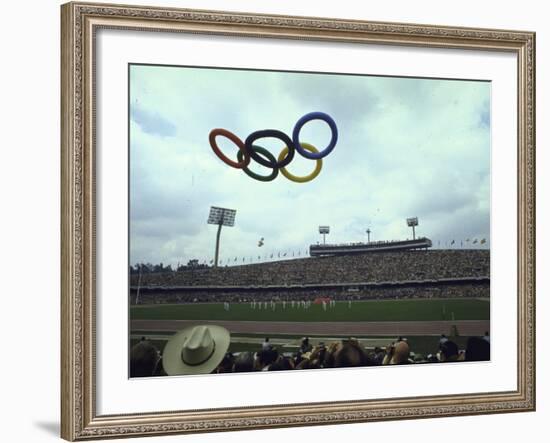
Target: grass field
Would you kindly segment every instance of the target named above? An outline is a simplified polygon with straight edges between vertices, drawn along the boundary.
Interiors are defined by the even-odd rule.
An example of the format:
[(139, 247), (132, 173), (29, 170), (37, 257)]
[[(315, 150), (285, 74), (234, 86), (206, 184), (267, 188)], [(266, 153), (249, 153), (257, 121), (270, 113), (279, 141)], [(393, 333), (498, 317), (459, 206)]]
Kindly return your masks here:
[(224, 310), (223, 303), (205, 303), (169, 305), (150, 305), (132, 306), (130, 312), (130, 319), (157, 320), (194, 320), (271, 321), (315, 322), (324, 321), (330, 322), (347, 321), (420, 321), (443, 320), (488, 320), (490, 315), (490, 305), (488, 300), (470, 299), (410, 299), (406, 300), (380, 300), (352, 302), (350, 309), (347, 302), (337, 302), (335, 307), (323, 310), (322, 305), (313, 305), (308, 309), (293, 307), (287, 302), (285, 309), (279, 302), (273, 310), (268, 303), (267, 309), (252, 308), (249, 303), (232, 303), (229, 310)]

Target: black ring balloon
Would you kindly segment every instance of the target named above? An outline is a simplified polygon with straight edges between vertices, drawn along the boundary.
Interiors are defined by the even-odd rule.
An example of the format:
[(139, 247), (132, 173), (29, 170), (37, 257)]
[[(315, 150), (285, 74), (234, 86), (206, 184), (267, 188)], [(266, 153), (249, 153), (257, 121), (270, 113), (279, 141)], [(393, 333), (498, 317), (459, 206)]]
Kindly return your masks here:
[[(274, 169), (279, 169), (288, 165), (293, 159), (295, 152), (295, 147), (290, 137), (281, 131), (272, 129), (255, 131), (246, 138), (245, 147), (246, 152), (249, 153), (250, 157), (263, 166)], [(279, 162), (266, 159), (262, 157), (254, 150), (252, 148), (253, 143), (257, 140), (263, 138), (275, 138), (281, 140), (288, 148), (288, 154), (283, 160)]]

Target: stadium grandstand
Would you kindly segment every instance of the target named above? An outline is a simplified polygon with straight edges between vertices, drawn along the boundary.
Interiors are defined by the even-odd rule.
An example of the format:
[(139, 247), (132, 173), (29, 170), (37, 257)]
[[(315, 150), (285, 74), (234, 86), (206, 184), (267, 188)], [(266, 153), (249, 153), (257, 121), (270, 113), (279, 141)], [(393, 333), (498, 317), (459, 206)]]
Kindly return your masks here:
[(488, 250), (406, 250), (401, 251), (323, 256), (223, 267), (190, 268), (177, 272), (162, 272), (130, 275), (130, 303), (162, 303), (228, 301), (247, 301), (260, 297), (277, 300), (289, 300), (293, 298), (312, 299), (325, 295), (335, 299), (350, 300), (421, 297), (436, 298), (471, 297), (488, 297), (490, 281), (490, 262)]
[(424, 237), (412, 240), (394, 241), (383, 241), (363, 243), (331, 244), (319, 244), (310, 246), (310, 256), (325, 256), (338, 255), (361, 254), (378, 252), (401, 251), (420, 249), (426, 250), (433, 245), (430, 239)]

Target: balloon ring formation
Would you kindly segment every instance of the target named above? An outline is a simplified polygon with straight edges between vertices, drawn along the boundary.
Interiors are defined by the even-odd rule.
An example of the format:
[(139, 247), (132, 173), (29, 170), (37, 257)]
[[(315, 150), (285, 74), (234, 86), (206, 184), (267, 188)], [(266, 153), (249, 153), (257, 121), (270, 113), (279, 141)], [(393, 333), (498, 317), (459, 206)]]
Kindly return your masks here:
[[(322, 159), (332, 152), (337, 143), (338, 135), (336, 123), (328, 114), (321, 112), (311, 112), (300, 118), (294, 127), (292, 134), (292, 139), (282, 131), (271, 129), (260, 130), (252, 133), (243, 141), (235, 134), (225, 129), (219, 128), (212, 130), (209, 135), (209, 142), (215, 154), (228, 166), (241, 170), (250, 177), (256, 180), (266, 182), (274, 180), (280, 171), (283, 176), (289, 180), (298, 183), (306, 183), (316, 178), (321, 171), (323, 163)], [(321, 120), (328, 124), (331, 131), (331, 138), (329, 144), (321, 151), (311, 144), (300, 141), (300, 132), (303, 126), (313, 120)], [(315, 168), (310, 174), (303, 176), (297, 176), (290, 173), (286, 168), (293, 160), (296, 152), (303, 157), (310, 160), (315, 160)], [(222, 153), (216, 142), (216, 136), (226, 137), (238, 147), (237, 161), (232, 160)], [(269, 151), (255, 143), (262, 138), (274, 138), (280, 140), (284, 146), (277, 158)], [(267, 168), (272, 169), (271, 175), (260, 175), (248, 169), (252, 160)]]

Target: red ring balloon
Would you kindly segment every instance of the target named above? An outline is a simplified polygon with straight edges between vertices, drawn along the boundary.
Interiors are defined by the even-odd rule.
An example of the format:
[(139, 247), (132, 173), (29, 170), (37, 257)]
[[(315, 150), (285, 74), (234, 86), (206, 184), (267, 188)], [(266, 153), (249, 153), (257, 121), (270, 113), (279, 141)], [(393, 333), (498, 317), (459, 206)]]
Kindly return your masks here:
[[(211, 131), (209, 135), (209, 141), (212, 148), (214, 152), (223, 162), (232, 167), (238, 169), (242, 169), (248, 166), (250, 162), (250, 155), (246, 149), (245, 145), (241, 139), (231, 132), (225, 129), (221, 128), (216, 128)], [(238, 162), (233, 161), (226, 157), (221, 151), (217, 144), (215, 139), (217, 135), (223, 136), (227, 138), (233, 142), (239, 149), (243, 155), (243, 159)]]

